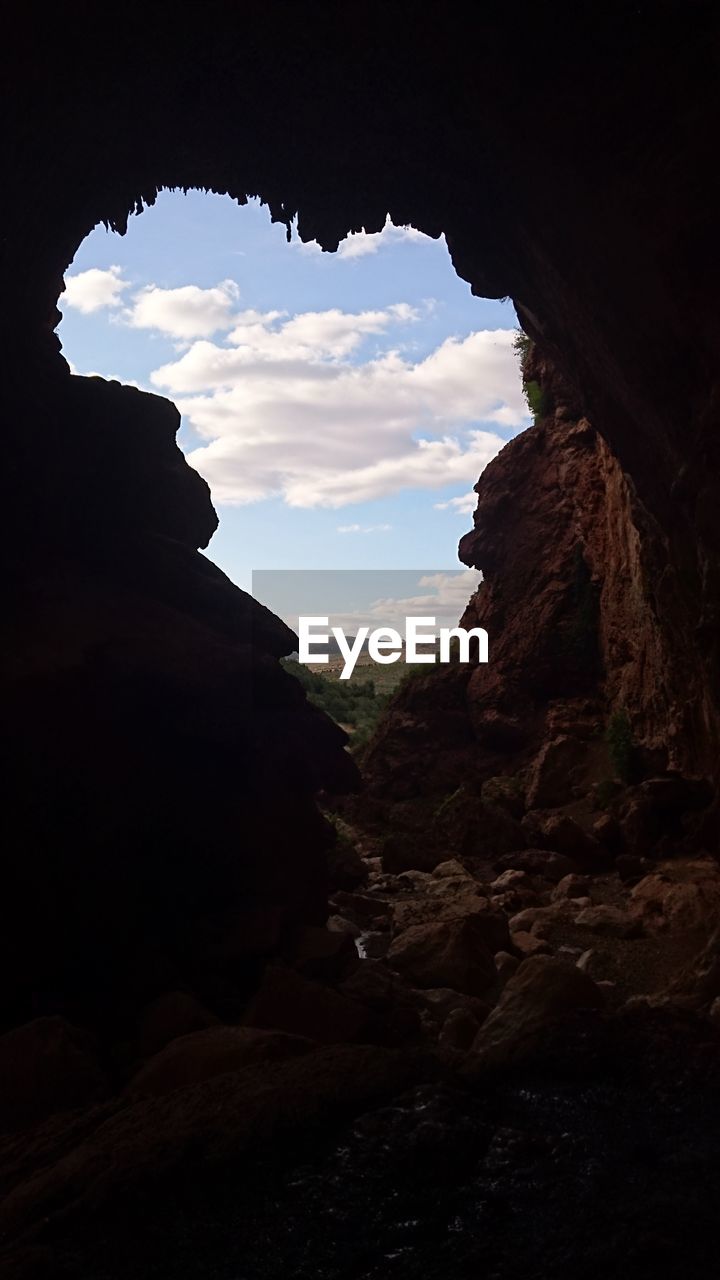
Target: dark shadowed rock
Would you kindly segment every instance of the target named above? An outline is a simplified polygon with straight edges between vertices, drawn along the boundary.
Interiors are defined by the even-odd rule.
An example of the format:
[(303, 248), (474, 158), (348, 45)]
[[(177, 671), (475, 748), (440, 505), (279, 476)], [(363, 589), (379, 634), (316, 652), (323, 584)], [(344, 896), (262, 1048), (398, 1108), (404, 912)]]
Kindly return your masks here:
[(496, 860), (493, 865), (496, 871), (501, 873), (507, 870), (521, 870), (532, 876), (539, 876), (556, 884), (566, 876), (578, 872), (578, 864), (567, 855), (549, 850), (531, 848), (514, 852)]
[(190, 993), (181, 991), (170, 991), (159, 996), (142, 1009), (138, 1021), (135, 1045), (138, 1056), (142, 1058), (151, 1057), (176, 1038), (216, 1025), (219, 1020)]
[(577, 967), (549, 957), (540, 956), (525, 960), (508, 982), (498, 1004), (481, 1028), (473, 1044), (473, 1052), (482, 1055), (487, 1063), (494, 1065), (518, 1060), (530, 1052), (543, 1032), (581, 1009), (598, 1008), (602, 1005), (602, 996), (595, 983)]
[(49, 1016), (36, 1019), (0, 1036), (0, 1126), (4, 1129), (24, 1128), (42, 1121), (52, 1113), (88, 1105), (108, 1094), (108, 1082), (99, 1062), (92, 1036), (60, 1017)]
[(248, 1026), (283, 1031), (296, 1036), (306, 1037), (327, 1044), (342, 1043), (361, 1039), (368, 1026), (368, 1011), (362, 1004), (343, 995), (331, 987), (306, 978), (285, 966), (271, 965), (265, 971), (262, 982), (247, 1011), (245, 1021)]
[(175, 1039), (149, 1061), (131, 1080), (125, 1091), (130, 1098), (162, 1095), (229, 1072), (236, 1072), (246, 1067), (294, 1058), (308, 1052), (316, 1046), (311, 1040), (275, 1031), (268, 1031), (248, 1027), (216, 1026)]
[(471, 995), (481, 995), (495, 982), (496, 972), (492, 956), (494, 951), (502, 949), (508, 942), (506, 918), (488, 914), (467, 916), (437, 924), (418, 925), (407, 929), (393, 940), (387, 955), (387, 963), (400, 971), (411, 984), (423, 988), (447, 987)]

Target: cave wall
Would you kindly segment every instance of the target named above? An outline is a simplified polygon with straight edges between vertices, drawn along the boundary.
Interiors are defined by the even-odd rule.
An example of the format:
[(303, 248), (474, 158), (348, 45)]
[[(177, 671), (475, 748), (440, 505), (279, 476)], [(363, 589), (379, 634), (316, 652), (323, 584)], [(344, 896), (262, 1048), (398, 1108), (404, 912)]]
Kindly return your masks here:
[[(115, 935), (149, 898), (158, 910), (178, 865), (205, 866), (205, 883), (215, 887), (210, 933), (229, 900), (301, 901), (306, 920), (323, 915), (323, 871), (311, 794), (321, 785), (351, 785), (341, 738), (292, 698), (275, 662), (286, 637), (199, 554), (215, 525), (208, 495), (177, 453), (173, 412), (165, 401), (70, 376), (54, 332), (63, 273), (84, 236), (101, 220), (119, 232), (165, 186), (196, 186), (266, 201), (271, 216), (332, 251), (349, 230), (379, 230), (388, 214), (433, 236), (445, 233), (454, 267), (479, 295), (513, 297), (522, 323), (567, 381), (629, 478), (651, 523), (657, 555), (650, 580), (655, 612), (669, 617), (672, 652), (689, 651), (693, 750), (699, 772), (717, 770), (718, 566), (717, 437), (719, 328), (712, 283), (719, 268), (715, 185), (707, 138), (718, 113), (718, 18), (711, 6), (668, 3), (558, 9), (525, 4), (439, 7), (210, 2), (197, 14), (162, 3), (130, 4), (111, 12), (79, 0), (49, 12), (33, 4), (10, 6), (2, 49), (5, 143), (1, 221), (5, 572), (11, 619), (6, 635), (8, 827), (23, 831), (23, 858), (10, 858), (7, 939), (29, 957), (23, 993), (9, 991), (6, 1008), (51, 1003), (53, 957), (72, 952), (82, 970), (99, 936)], [(198, 912), (185, 901), (173, 907), (159, 965), (212, 969), (216, 985), (227, 979), (208, 938), (194, 951)], [(43, 909), (34, 910), (31, 888), (57, 872)], [(92, 907), (104, 897), (118, 901), (108, 920)], [(90, 916), (94, 927), (85, 947), (76, 926)], [(268, 816), (282, 784), (284, 814)], [(78, 883), (88, 888), (79, 910), (72, 896)], [(121, 865), (126, 888), (116, 897), (115, 875)], [(156, 864), (146, 874), (149, 831)]]

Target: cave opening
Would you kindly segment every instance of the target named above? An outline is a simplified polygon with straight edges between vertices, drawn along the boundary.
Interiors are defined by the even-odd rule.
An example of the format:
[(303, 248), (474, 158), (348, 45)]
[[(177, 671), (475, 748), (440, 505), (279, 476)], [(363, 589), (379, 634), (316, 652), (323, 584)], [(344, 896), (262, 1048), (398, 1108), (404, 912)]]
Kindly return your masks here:
[[(707, 169), (707, 122), (717, 117), (717, 14), (700, 5), (690, 25), (675, 4), (577, 8), (556, 22), (539, 6), (430, 9), (216, 4), (207, 23), (168, 21), (166, 6), (126, 6), (112, 30), (83, 4), (42, 17), (26, 6), (4, 84), (13, 94), (3, 223), (8, 454), (5, 512), (11, 621), (5, 634), (6, 849), (2, 916), (3, 1250), (22, 1275), (166, 1276), (446, 1274), (682, 1276), (714, 1267), (718, 1186), (718, 691), (717, 316), (711, 281), (718, 255), (716, 200)], [(365, 757), (363, 793), (341, 731), (303, 698), (280, 667), (288, 632), (203, 556), (217, 523), (207, 490), (174, 447), (179, 415), (166, 401), (100, 378), (68, 378), (53, 339), (61, 274), (82, 234), (104, 217), (115, 227), (185, 176), (199, 186), (263, 193), (273, 218), (333, 251), (347, 234), (380, 235), (386, 219), (446, 239), (456, 272), (481, 296), (511, 296), (532, 346), (523, 369), (537, 423), (485, 467), (462, 560), (487, 572), (471, 612), (504, 639), (486, 673), (410, 680)], [(330, 796), (336, 840), (315, 803)], [(368, 536), (333, 531), (332, 546)]]
[(291, 241), (256, 200), (240, 208), (230, 197), (194, 191), (161, 191), (152, 208), (130, 218), (122, 238), (98, 225), (82, 243), (65, 275), (58, 335), (73, 373), (106, 377), (171, 399), (182, 412), (177, 441), (194, 469), (207, 481), (222, 521), (212, 540), (212, 559), (246, 590), (252, 568), (454, 567), (458, 536), (470, 522), (476, 499), (471, 489), (488, 460), (530, 420), (514, 348), (517, 321), (510, 302), (473, 298), (450, 264), (445, 243), (387, 221), (381, 231), (351, 233), (331, 255), (293, 233)]

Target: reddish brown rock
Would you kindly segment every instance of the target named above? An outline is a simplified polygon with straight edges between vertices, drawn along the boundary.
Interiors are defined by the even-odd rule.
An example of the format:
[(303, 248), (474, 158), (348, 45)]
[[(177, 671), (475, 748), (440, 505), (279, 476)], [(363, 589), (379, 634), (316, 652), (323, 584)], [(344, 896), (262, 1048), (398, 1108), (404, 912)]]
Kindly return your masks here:
[(571, 793), (573, 772), (578, 766), (578, 742), (573, 736), (559, 736), (544, 744), (530, 767), (526, 796), (527, 809), (548, 808), (566, 803)]
[(341, 994), (332, 987), (305, 978), (291, 969), (276, 965), (267, 967), (260, 987), (247, 1010), (245, 1022), (248, 1026), (280, 1031), (318, 1041), (324, 1044), (339, 1044), (361, 1039), (368, 1026), (368, 1011), (363, 1005)]
[(480, 891), (479, 884), (474, 889), (452, 896), (445, 900), (427, 895), (419, 895), (409, 900), (395, 904), (392, 909), (393, 933), (397, 935), (411, 926), (461, 919), (473, 915), (485, 918), (489, 915), (496, 921), (504, 918), (500, 913), (491, 911), (489, 901)]
[(494, 866), (496, 870), (516, 869), (524, 871), (533, 876), (539, 876), (556, 884), (565, 876), (578, 872), (577, 863), (564, 854), (549, 850), (530, 848), (509, 854), (495, 861)]
[(643, 878), (631, 891), (631, 912), (648, 932), (683, 934), (710, 937), (717, 929), (720, 918), (720, 869), (715, 861), (696, 859), (661, 863), (656, 872)]
[(480, 995), (494, 984), (496, 972), (492, 956), (503, 944), (501, 924), (491, 916), (474, 915), (438, 924), (421, 925), (410, 928), (395, 938), (389, 950), (387, 959), (390, 966), (399, 970), (411, 984), (423, 988), (447, 987), (471, 995)]
[(575, 966), (544, 956), (526, 959), (506, 986), (498, 1004), (481, 1028), (473, 1045), (473, 1052), (481, 1055), (485, 1061), (494, 1065), (517, 1060), (531, 1051), (542, 1033), (580, 1009), (593, 1009), (602, 1006), (602, 997), (595, 983)]
[(624, 938), (636, 937), (642, 932), (642, 928), (636, 916), (617, 907), (605, 904), (586, 907), (574, 917), (574, 925), (579, 928), (587, 929), (591, 932), (611, 937)]
[(235, 1072), (254, 1065), (285, 1060), (307, 1053), (316, 1046), (312, 1040), (275, 1031), (261, 1030), (249, 1027), (216, 1026), (175, 1039), (149, 1061), (133, 1078), (125, 1090), (130, 1098), (162, 1095), (229, 1072)]
[(571, 874), (562, 878), (558, 883), (553, 891), (552, 898), (558, 900), (565, 899), (575, 899), (585, 897), (590, 895), (591, 882), (588, 876)]
[(520, 930), (512, 933), (511, 937), (512, 945), (523, 959), (536, 955), (549, 954), (551, 949), (549, 943), (542, 937), (534, 933)]

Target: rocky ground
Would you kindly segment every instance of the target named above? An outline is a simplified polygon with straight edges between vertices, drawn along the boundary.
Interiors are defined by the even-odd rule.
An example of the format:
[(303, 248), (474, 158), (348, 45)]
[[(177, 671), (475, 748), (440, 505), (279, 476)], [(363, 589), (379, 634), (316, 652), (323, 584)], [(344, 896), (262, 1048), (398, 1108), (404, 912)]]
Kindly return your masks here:
[(720, 872), (714, 860), (696, 857), (644, 865), (638, 860), (591, 876), (566, 854), (529, 848), (490, 862), (448, 859), (432, 872), (387, 873), (368, 840), (354, 853), (345, 833), (342, 879), (327, 928), (304, 929), (268, 968), (240, 1024), (222, 1024), (188, 991), (164, 996), (145, 1010), (124, 1053), (104, 1060), (89, 1036), (60, 1018), (41, 1018), (0, 1038), (4, 1136), (0, 1144), (0, 1174), (4, 1196), (0, 1217), (7, 1275), (120, 1277), (353, 1277), (475, 1275), (577, 1275), (600, 1276), (613, 1268), (628, 1276), (687, 1275), (687, 1256), (709, 1261), (720, 1175), (714, 1157), (720, 1130), (720, 943), (711, 932), (720, 902)]

